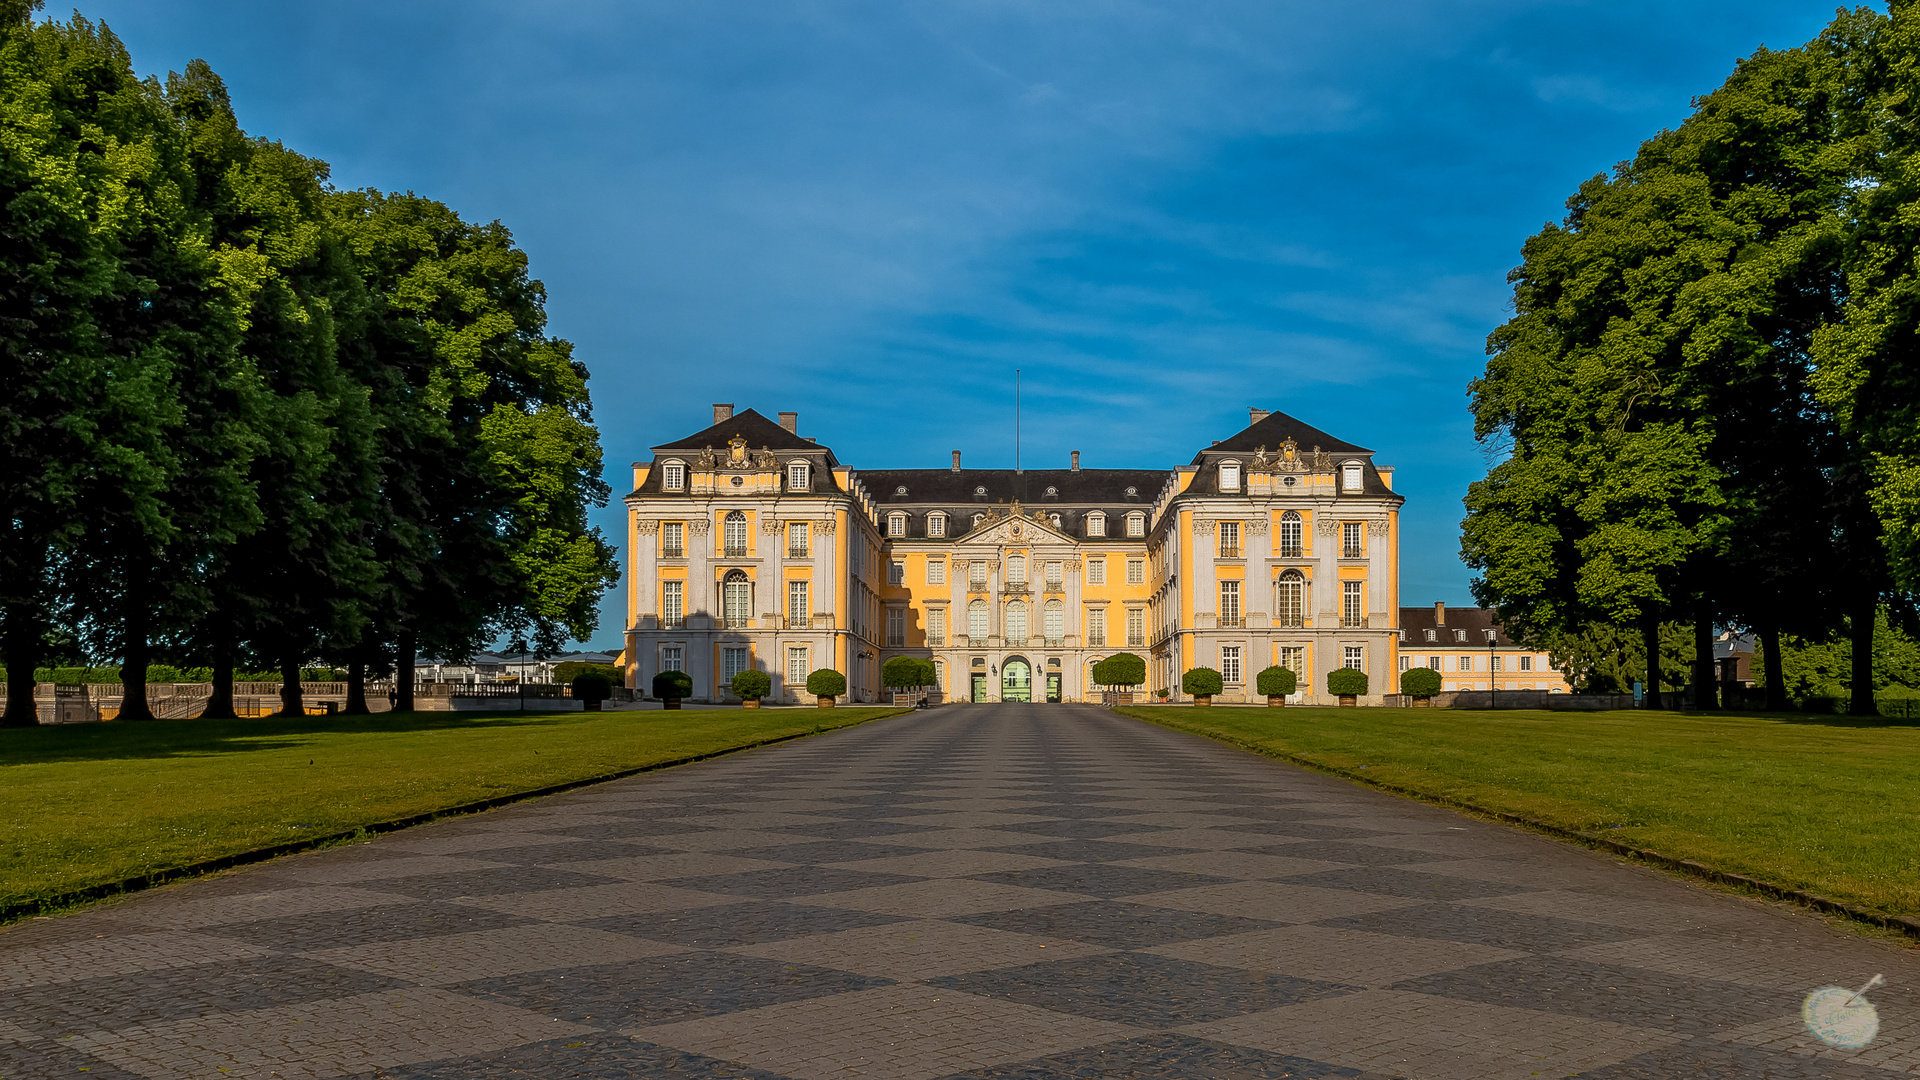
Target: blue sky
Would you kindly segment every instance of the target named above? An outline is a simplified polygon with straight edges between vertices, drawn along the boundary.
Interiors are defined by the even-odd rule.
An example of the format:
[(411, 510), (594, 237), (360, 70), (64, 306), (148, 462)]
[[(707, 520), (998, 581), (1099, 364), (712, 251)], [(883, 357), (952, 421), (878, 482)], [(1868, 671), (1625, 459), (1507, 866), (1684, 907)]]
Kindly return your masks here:
[[(266, 3), (255, 0), (105, 0), (80, 7), (124, 37), (141, 72), (162, 73), (202, 56), (227, 80), (244, 127), (331, 162), (338, 185), (416, 191), (512, 228), (549, 290), (551, 326), (587, 362), (615, 495), (646, 448), (706, 426), (711, 401), (801, 413), (801, 427), (857, 467), (937, 467), (958, 447), (972, 466), (1012, 465), (1012, 371), (1024, 371), (1024, 464), (1059, 467), (1078, 448), (1088, 466), (1169, 467), (1245, 425), (1248, 406), (1280, 409), (1377, 452), (1405, 496), (1403, 603), (1471, 602), (1456, 539), (1463, 492), (1488, 464), (1472, 437), (1464, 389), (1484, 364), (1484, 337), (1507, 315), (1506, 271), (1579, 182), (1610, 167), (1722, 81), (1738, 56), (1809, 40), (1833, 14), (1830, 5), (1766, 0), (1376, 0), (1368, 3), (1180, 2), (665, 3), (624, 0)], [(623, 617), (615, 590), (594, 641), (615, 644)], [(598, 516), (611, 537), (623, 537), (618, 502)]]

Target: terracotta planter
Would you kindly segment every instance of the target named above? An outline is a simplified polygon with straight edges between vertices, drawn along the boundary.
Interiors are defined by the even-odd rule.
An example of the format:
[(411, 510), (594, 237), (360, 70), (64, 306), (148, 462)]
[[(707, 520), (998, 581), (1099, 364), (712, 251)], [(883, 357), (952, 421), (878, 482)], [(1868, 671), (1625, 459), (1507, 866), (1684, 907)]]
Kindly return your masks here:
[(757, 709), (761, 707), (760, 699), (744, 699), (741, 706), (746, 709)]
[(1284, 695), (1267, 695), (1267, 703), (1269, 707), (1284, 707), (1286, 703)]
[(1413, 705), (1417, 708), (1431, 708), (1431, 697), (1418, 697), (1414, 699)]
[(681, 709), (681, 703), (680, 699), (665, 699), (663, 702), (663, 709), (670, 710), (677, 710)]
[(1196, 694), (1194, 697), (1194, 704), (1198, 707), (1207, 707), (1211, 705), (1212, 694)]
[(835, 707), (835, 697), (831, 695), (819, 695), (816, 703), (818, 708), (830, 708)]
[(1357, 706), (1357, 695), (1346, 694), (1339, 696), (1339, 705), (1342, 707), (1353, 707)]
[(584, 711), (602, 711), (602, 702), (598, 700), (583, 700), (582, 705)]

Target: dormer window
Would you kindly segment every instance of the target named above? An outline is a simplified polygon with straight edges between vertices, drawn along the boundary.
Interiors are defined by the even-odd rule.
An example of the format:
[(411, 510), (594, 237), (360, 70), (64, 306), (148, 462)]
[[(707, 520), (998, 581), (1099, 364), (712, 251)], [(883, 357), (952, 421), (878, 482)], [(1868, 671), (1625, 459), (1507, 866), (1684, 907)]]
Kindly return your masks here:
[(972, 495), (976, 501), (984, 501), (987, 495), (987, 490), (985, 486), (976, 486)]
[(789, 462), (787, 469), (787, 486), (790, 491), (807, 491), (810, 487), (809, 472), (809, 465), (802, 461)]
[(1057, 499), (1059, 494), (1056, 486), (1047, 486), (1042, 497), (1050, 499)]
[(1127, 536), (1136, 538), (1145, 536), (1145, 517), (1143, 513), (1135, 512), (1127, 515)]
[(667, 491), (685, 491), (685, 464), (680, 462), (670, 462), (664, 464), (662, 470), (662, 490)]
[(1124, 496), (1129, 499), (1134, 499), (1138, 497), (1138, 487), (1130, 486), (1125, 489)]
[(1219, 487), (1222, 492), (1239, 492), (1241, 485), (1241, 468), (1239, 462), (1224, 462), (1219, 467)]
[(897, 497), (903, 497), (907, 495), (909, 490), (903, 484), (895, 487), (894, 495)]
[(927, 516), (927, 536), (932, 537), (946, 537), (947, 516), (943, 513), (934, 513)]
[(1107, 536), (1106, 525), (1106, 514), (1095, 512), (1088, 515), (1086, 522), (1086, 536), (1091, 537), (1103, 537)]
[(1063, 522), (1062, 516), (1058, 513), (1053, 513), (1048, 515), (1048, 519), (1051, 525), (1056, 529), (1061, 529)]
[(1427, 642), (1438, 642), (1438, 633), (1436, 629), (1430, 628), (1424, 631), (1424, 637)]
[(907, 526), (908, 518), (905, 513), (896, 512), (888, 515), (887, 522), (887, 534), (891, 537), (903, 537), (907, 535)]
[(1357, 462), (1350, 462), (1342, 466), (1342, 487), (1344, 492), (1350, 494), (1357, 494), (1362, 493), (1364, 486), (1364, 466)]

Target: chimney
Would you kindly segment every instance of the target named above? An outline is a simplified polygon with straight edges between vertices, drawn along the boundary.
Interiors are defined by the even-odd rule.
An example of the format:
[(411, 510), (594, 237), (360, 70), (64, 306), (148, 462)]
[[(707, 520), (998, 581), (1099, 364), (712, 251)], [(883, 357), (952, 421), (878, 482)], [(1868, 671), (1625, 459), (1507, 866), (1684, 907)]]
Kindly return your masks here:
[(713, 403), (713, 424), (718, 424), (728, 419), (733, 415), (734, 407), (732, 403)]
[(1445, 627), (1445, 606), (1444, 602), (1435, 602), (1434, 607), (1435, 613), (1436, 627)]
[(791, 434), (797, 434), (797, 412), (782, 412), (778, 414), (780, 426)]
[(1250, 407), (1249, 410), (1250, 416), (1249, 425), (1256, 424), (1265, 419), (1270, 415), (1270, 411), (1262, 409)]
[(1080, 470), (1080, 451), (1072, 450), (1070, 458), (1070, 470), (1076, 472)]
[(954, 450), (952, 453), (952, 471), (957, 472), (961, 471), (961, 450)]

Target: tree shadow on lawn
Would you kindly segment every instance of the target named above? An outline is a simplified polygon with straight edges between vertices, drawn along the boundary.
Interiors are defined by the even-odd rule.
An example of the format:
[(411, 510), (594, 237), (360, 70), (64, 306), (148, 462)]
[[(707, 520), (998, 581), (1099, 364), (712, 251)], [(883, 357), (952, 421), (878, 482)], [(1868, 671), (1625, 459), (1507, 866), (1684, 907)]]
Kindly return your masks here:
[(591, 713), (410, 712), (349, 716), (270, 717), (229, 720), (171, 720), (54, 725), (0, 730), (0, 766), (128, 759), (153, 759), (307, 748), (317, 744), (322, 736), (511, 729), (582, 719)]

